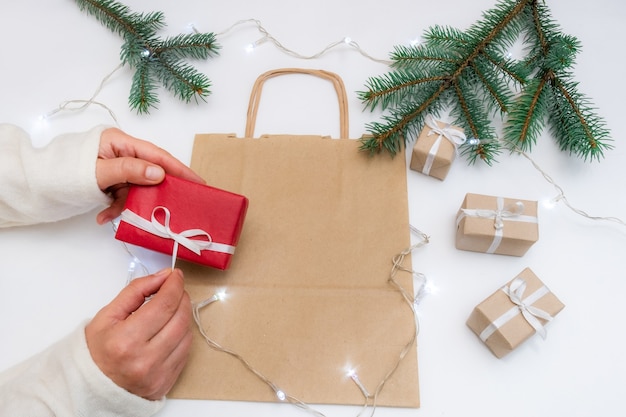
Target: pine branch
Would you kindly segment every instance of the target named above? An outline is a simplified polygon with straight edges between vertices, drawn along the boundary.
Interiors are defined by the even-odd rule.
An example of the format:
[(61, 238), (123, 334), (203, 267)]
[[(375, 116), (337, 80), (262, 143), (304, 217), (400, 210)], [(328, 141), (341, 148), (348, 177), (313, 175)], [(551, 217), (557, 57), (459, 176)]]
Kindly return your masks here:
[(162, 40), (157, 35), (157, 31), (165, 27), (164, 17), (161, 12), (142, 14), (134, 13), (126, 6), (111, 0), (75, 0), (80, 9), (92, 15), (106, 27), (124, 39), (120, 54), (121, 61), (135, 69), (129, 97), (129, 105), (139, 113), (149, 113), (150, 108), (156, 108), (159, 102), (156, 92), (155, 80), (157, 80), (177, 97), (187, 103), (193, 98), (204, 100), (210, 92), (210, 80), (190, 65), (181, 61), (188, 58), (201, 60), (217, 55), (219, 49), (213, 33), (179, 35)]
[(557, 33), (555, 24), (544, 22), (533, 14), (533, 21), (537, 24), (544, 25), (537, 32), (537, 47), (541, 48), (542, 55), (539, 61), (541, 65), (535, 78), (526, 87), (513, 111), (509, 114), (504, 131), (504, 138), (512, 147), (518, 146), (523, 150), (530, 150), (545, 126), (545, 120), (549, 123), (550, 131), (559, 143), (560, 149), (587, 160), (599, 160), (604, 154), (604, 150), (611, 149), (609, 133), (603, 122), (592, 110), (587, 99), (577, 91), (578, 84), (572, 81), (570, 70), (574, 63), (574, 58), (580, 47), (579, 41), (574, 37)]
[(504, 131), (504, 140), (509, 143), (515, 143), (523, 150), (530, 150), (543, 130), (549, 105), (549, 89), (547, 82), (545, 78), (537, 78), (527, 83), (524, 90), (511, 110), (508, 115), (507, 127)]
[(128, 7), (112, 0), (76, 0), (80, 9), (92, 15), (105, 26), (115, 33), (127, 39), (129, 37), (138, 38), (149, 37), (155, 34), (159, 30), (165, 27), (163, 14), (159, 12), (151, 13), (147, 15), (132, 13)]
[[(386, 124), (374, 124), (375, 129), (368, 129), (370, 136), (362, 142), (362, 149), (375, 153), (385, 149), (394, 151), (401, 148), (395, 143), (387, 147), (385, 141), (397, 142), (401, 132), (418, 130), (415, 127), (423, 125), (423, 112), (445, 107), (450, 104), (457, 108), (460, 124), (470, 129), (469, 134), (482, 139), (494, 139), (492, 131), (485, 128), (483, 118), (476, 109), (469, 110), (464, 102), (466, 99), (460, 87), (465, 78), (482, 79), (475, 74), (474, 63), (491, 47), (491, 43), (499, 39), (506, 43), (511, 41), (511, 31), (507, 31), (507, 26), (521, 15), (530, 0), (522, 0), (508, 4), (501, 3), (497, 9), (485, 14), (486, 22), (472, 26), (463, 36), (459, 31), (437, 27), (431, 29), (426, 37), (427, 43), (409, 50), (396, 49), (396, 54), (391, 56), (396, 66), (403, 66), (407, 62), (424, 67), (424, 62), (437, 62), (436, 69), (440, 69), (438, 88), (434, 89), (430, 88), (432, 94), (420, 100), (414, 99), (411, 108), (400, 112), (393, 108)], [(363, 100), (366, 107), (373, 108), (382, 103), (383, 109), (392, 104), (396, 105), (405, 101), (406, 97), (416, 93), (409, 88), (424, 84), (412, 82), (396, 71), (379, 78), (370, 78), (367, 85), (368, 91), (360, 92), (359, 97)], [(457, 59), (451, 60), (443, 60), (441, 55), (433, 51), (445, 51)], [(504, 95), (492, 93), (491, 97), (498, 97), (494, 100), (497, 104)], [(402, 135), (404, 145), (413, 138), (407, 135)], [(488, 92), (494, 84), (488, 84), (482, 87)], [(447, 103), (444, 99), (454, 97), (455, 103)], [(443, 94), (451, 88), (456, 94)], [(487, 132), (487, 136), (478, 136)]]
[(136, 109), (140, 114), (144, 113), (148, 113), (151, 107), (155, 107), (159, 101), (155, 92), (156, 88), (148, 67), (149, 63), (146, 61), (142, 61), (136, 66), (136, 71), (133, 76), (131, 92), (129, 98), (129, 102), (132, 108)]
[(554, 87), (555, 112), (551, 118), (551, 131), (558, 141), (562, 150), (566, 150), (586, 160), (598, 160), (604, 156), (604, 151), (614, 148), (608, 143), (611, 139), (603, 121), (592, 111), (586, 98), (576, 91), (575, 85), (562, 80), (556, 80)]
[(165, 39), (165, 40), (156, 44), (154, 54), (159, 55), (167, 55), (178, 60), (187, 58), (203, 60), (215, 55), (220, 46), (216, 44), (216, 39), (214, 33), (198, 33), (200, 34), (183, 35), (179, 35)]
[[(375, 154), (384, 150), (394, 155), (418, 135), (423, 125), (426, 111), (436, 116), (447, 110), (457, 126), (463, 127), (470, 139), (460, 150), (471, 164), (480, 159), (491, 165), (500, 150), (501, 141), (497, 140), (489, 113), (499, 113), (504, 122), (504, 143), (511, 147), (518, 146), (525, 150), (530, 150), (547, 125), (562, 149), (585, 159), (600, 159), (605, 149), (611, 149), (609, 134), (603, 122), (594, 112), (586, 98), (578, 92), (570, 70), (581, 44), (575, 37), (562, 34), (544, 2), (537, 0), (502, 0), (493, 8), (483, 13), (482, 18), (465, 31), (439, 26), (430, 27), (424, 34), (425, 42), (417, 46), (397, 46), (391, 54), (392, 70), (386, 74), (367, 79), (365, 91), (359, 92), (359, 97), (366, 108), (388, 111), (381, 122), (367, 124), (368, 133), (363, 137), (361, 149)], [(521, 39), (525, 43), (527, 54), (520, 60), (511, 60), (506, 52)]]
[(461, 45), (469, 45), (471, 42), (471, 38), (467, 36), (467, 34), (455, 28), (435, 25), (426, 31), (423, 37), (426, 43), (441, 45), (448, 48), (455, 48)]
[(420, 74), (416, 72), (399, 70), (379, 78), (370, 80), (370, 91), (358, 93), (360, 98), (368, 103), (367, 107), (373, 109), (379, 106), (383, 109), (391, 106), (396, 107), (406, 103), (407, 98), (413, 101), (423, 94), (425, 89), (429, 90), (431, 86), (439, 86), (443, 83), (447, 82), (448, 77), (444, 76), (432, 76), (426, 73)]
[(158, 60), (154, 60), (148, 65), (156, 76), (166, 88), (174, 93), (177, 97), (183, 101), (188, 102), (195, 97), (204, 98), (208, 93), (208, 89), (210, 82), (207, 77), (195, 70), (192, 66), (174, 61), (171, 61), (162, 56)]

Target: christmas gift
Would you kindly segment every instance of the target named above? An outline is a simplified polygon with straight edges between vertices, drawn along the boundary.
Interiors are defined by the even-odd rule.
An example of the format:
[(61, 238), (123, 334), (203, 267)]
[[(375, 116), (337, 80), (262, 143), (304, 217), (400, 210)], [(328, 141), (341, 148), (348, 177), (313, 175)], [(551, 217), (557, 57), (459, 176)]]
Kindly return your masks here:
[(443, 180), (445, 179), (450, 169), (451, 165), (457, 154), (457, 148), (465, 142), (466, 138), (462, 129), (440, 121), (435, 120), (431, 115), (427, 115), (425, 119), (425, 125), (413, 148), (410, 166), (412, 170)]
[(468, 325), (498, 358), (503, 357), (536, 333), (545, 338), (546, 334), (545, 324), (554, 318), (564, 307), (563, 303), (553, 294), (533, 272), (530, 268), (526, 268), (515, 278), (475, 307), (467, 322)]
[[(195, 137), (191, 167), (213, 185), (248, 196), (250, 201), (245, 230), (237, 249), (237, 260), (226, 273), (184, 264), (186, 290), (197, 305), (210, 304), (196, 312), (201, 325), (196, 329), (189, 361), (169, 395), (174, 398), (281, 402), (302, 402), (308, 404), (363, 404), (366, 400), (356, 381), (376, 398), (377, 405), (409, 407), (419, 407), (419, 395), (414, 314), (406, 301), (388, 281), (393, 257), (410, 245), (405, 156), (374, 158), (360, 150), (360, 141), (349, 138), (347, 99), (344, 84), (336, 74), (319, 70), (279, 69), (261, 75), (253, 87), (244, 138), (231, 134), (199, 134)], [(253, 135), (261, 88), (265, 83), (275, 91), (281, 84), (281, 73), (301, 82), (320, 82), (314, 75), (332, 83), (339, 99), (340, 138), (311, 135)], [(400, 274), (396, 277), (409, 294), (414, 294), (411, 274)]]
[(173, 262), (177, 258), (223, 270), (228, 268), (236, 248), (243, 225), (249, 201), (245, 196), (167, 175), (161, 184), (154, 186), (131, 186), (128, 195), (116, 234), (116, 239), (163, 253), (173, 255)]
[(456, 249), (516, 256), (523, 256), (527, 251), (538, 239), (537, 201), (532, 201), (515, 199), (467, 193), (457, 216), (456, 225)]

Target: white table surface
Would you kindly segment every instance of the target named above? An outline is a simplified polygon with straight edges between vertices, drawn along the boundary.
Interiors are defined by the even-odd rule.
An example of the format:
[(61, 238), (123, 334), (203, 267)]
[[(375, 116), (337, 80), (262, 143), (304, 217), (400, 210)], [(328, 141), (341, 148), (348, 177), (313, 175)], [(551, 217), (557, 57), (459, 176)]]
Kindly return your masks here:
[[(377, 408), (377, 416), (565, 416), (618, 415), (626, 386), (623, 325), (624, 317), (626, 226), (587, 219), (573, 213), (561, 202), (549, 209), (546, 205), (558, 192), (523, 158), (504, 153), (493, 167), (456, 162), (444, 183), (408, 170), (411, 223), (431, 236), (431, 243), (414, 256), (414, 268), (426, 274), (434, 289), (419, 306), (421, 328), (418, 347), (421, 409)], [(107, 226), (99, 227), (90, 213), (65, 222), (0, 231), (0, 335), (0, 370), (13, 365), (56, 341), (105, 304), (124, 286), (129, 259)], [(121, 39), (67, 0), (1, 2), (0, 121), (18, 124), (31, 133), (34, 143), (41, 146), (58, 133), (84, 130), (96, 124), (113, 124), (105, 110), (94, 106), (82, 112), (62, 112), (42, 124), (38, 118), (66, 100), (89, 99), (104, 77), (118, 66)], [(188, 31), (190, 22), (201, 31), (223, 32), (239, 20), (256, 19), (286, 47), (307, 56), (348, 35), (372, 56), (385, 60), (394, 45), (407, 44), (435, 24), (467, 28), (496, 0), (384, 1), (328, 0), (301, 2), (283, 0), (210, 2), (197, 0), (126, 0), (133, 11), (163, 11), (168, 25), (163, 35)], [(265, 70), (283, 67), (321, 68), (341, 74), (349, 94), (351, 137), (360, 137), (367, 122), (378, 120), (378, 113), (364, 112), (355, 92), (364, 89), (366, 78), (384, 73), (388, 68), (347, 47), (335, 48), (315, 61), (292, 58), (266, 42), (249, 54), (244, 47), (262, 37), (255, 25), (248, 22), (218, 37), (222, 55), (195, 65), (214, 82), (208, 103), (185, 105), (162, 91), (160, 107), (148, 116), (138, 116), (126, 106), (132, 73), (127, 69), (117, 71), (96, 98), (114, 111), (123, 130), (153, 141), (189, 163), (194, 134), (201, 132), (233, 132), (242, 136), (249, 93), (254, 79)], [(622, 78), (625, 3), (614, 0), (556, 0), (547, 2), (564, 31), (579, 38), (583, 46), (574, 71), (582, 91), (592, 99), (613, 134), (615, 147), (600, 163), (583, 162), (559, 151), (556, 143), (546, 132), (533, 149), (532, 158), (564, 189), (570, 203), (592, 215), (626, 218), (626, 161), (622, 133), (626, 88)], [(497, 360), (464, 324), (473, 307), (524, 268), (530, 266), (567, 306), (548, 327), (548, 339), (533, 338), (504, 359)], [(540, 241), (522, 258), (457, 251), (454, 247), (454, 216), (467, 191), (540, 201)], [(284, 80), (265, 90), (256, 133), (302, 133), (338, 135), (333, 89), (315, 80)], [(239, 402), (171, 400), (160, 416), (225, 415), (288, 416), (304, 414), (290, 405)], [(315, 406), (328, 416), (354, 416), (361, 410), (357, 406)], [(302, 107), (281, 105), (281, 99), (301, 97)], [(157, 256), (150, 260), (155, 266), (165, 261)]]

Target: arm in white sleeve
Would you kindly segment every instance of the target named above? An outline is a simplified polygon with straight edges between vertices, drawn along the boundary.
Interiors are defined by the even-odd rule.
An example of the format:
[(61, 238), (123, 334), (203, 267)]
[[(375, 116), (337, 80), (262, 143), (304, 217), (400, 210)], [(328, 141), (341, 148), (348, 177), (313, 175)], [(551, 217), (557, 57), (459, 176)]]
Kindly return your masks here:
[(56, 417), (119, 417), (123, 416), (134, 417), (152, 416), (162, 408), (164, 401), (150, 401), (134, 395), (118, 386), (101, 372), (92, 359), (87, 346), (84, 334), (84, 326), (80, 326), (71, 334), (39, 354), (16, 366), (0, 373), (0, 416)]
[[(70, 134), (59, 136), (44, 148), (34, 148), (27, 134), (22, 130), (12, 125), (0, 124), (0, 227), (6, 227), (56, 221), (86, 212), (100, 205), (109, 205), (109, 198), (97, 187), (96, 164), (102, 126), (81, 134)], [(106, 417), (121, 416), (136, 417), (151, 416), (163, 406), (163, 401), (150, 401), (132, 394), (117, 385), (102, 373), (90, 355), (84, 333), (83, 325), (66, 338), (22, 363), (0, 373), (0, 416), (65, 417), (75, 416)]]
[(44, 148), (34, 148), (28, 135), (18, 127), (8, 124), (0, 124), (0, 227), (7, 227), (62, 220), (91, 210), (99, 206), (109, 205), (109, 199), (98, 187), (96, 177), (96, 163), (102, 126), (83, 133), (67, 134), (57, 137)]

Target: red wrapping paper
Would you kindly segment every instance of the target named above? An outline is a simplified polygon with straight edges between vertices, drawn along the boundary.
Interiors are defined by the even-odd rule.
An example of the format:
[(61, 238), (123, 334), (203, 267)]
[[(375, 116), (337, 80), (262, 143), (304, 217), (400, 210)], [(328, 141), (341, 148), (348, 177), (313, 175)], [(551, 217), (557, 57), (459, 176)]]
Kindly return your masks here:
[[(143, 186), (131, 185), (124, 209), (129, 210), (149, 222), (154, 214), (155, 218), (161, 224), (165, 223), (165, 211), (159, 207), (165, 207), (170, 212), (169, 227), (173, 233), (181, 233), (187, 230), (199, 229), (209, 234), (212, 242), (236, 246), (242, 229), (248, 205), (248, 198), (220, 189), (167, 175), (161, 184), (154, 186)], [(175, 242), (172, 238), (161, 237), (126, 222), (122, 216), (115, 237), (119, 240), (166, 254), (172, 255)], [(233, 254), (211, 250), (210, 246), (198, 255), (183, 245), (178, 245), (177, 258), (223, 270), (228, 269)], [(207, 242), (208, 237), (199, 235), (189, 239)]]

